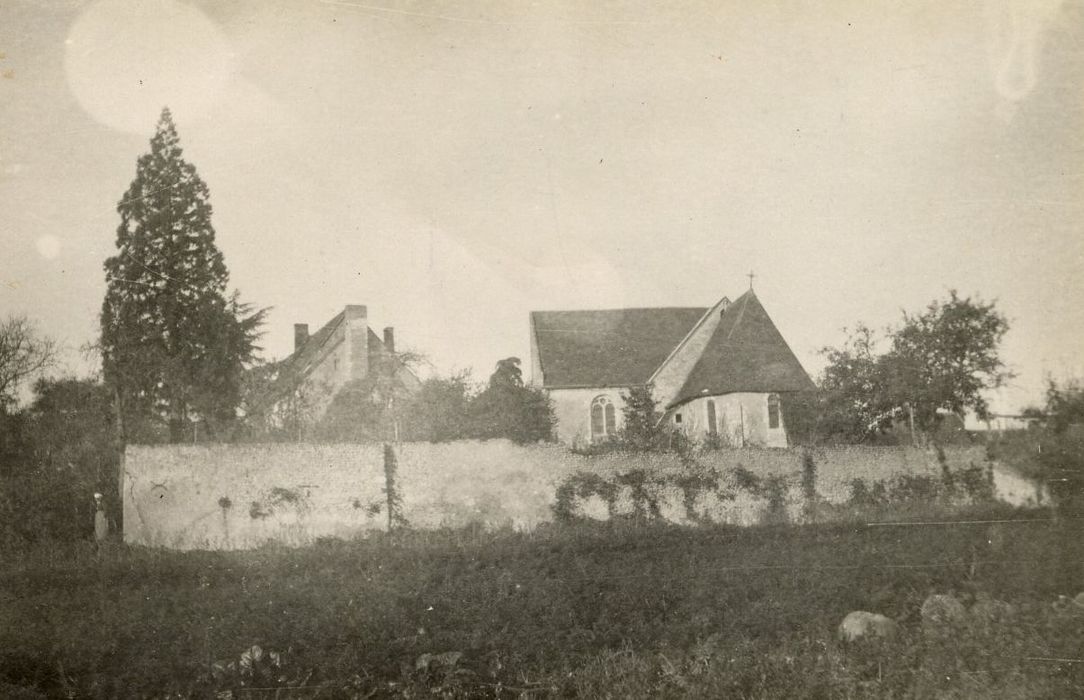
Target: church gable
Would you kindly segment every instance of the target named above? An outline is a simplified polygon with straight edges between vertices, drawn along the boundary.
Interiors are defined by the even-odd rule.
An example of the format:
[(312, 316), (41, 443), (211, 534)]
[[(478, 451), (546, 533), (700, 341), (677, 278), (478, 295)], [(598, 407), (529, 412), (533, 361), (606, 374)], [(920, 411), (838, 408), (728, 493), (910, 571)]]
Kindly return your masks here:
[(668, 405), (672, 406), (700, 396), (742, 392), (764, 393), (801, 391), (814, 388), (813, 383), (751, 289), (731, 305), (723, 315), (714, 333), (681, 389)]
[(707, 311), (685, 337), (654, 372), (648, 381), (653, 387), (654, 398), (664, 407), (675, 398), (711, 340), (730, 303), (728, 297), (723, 297), (718, 303)]

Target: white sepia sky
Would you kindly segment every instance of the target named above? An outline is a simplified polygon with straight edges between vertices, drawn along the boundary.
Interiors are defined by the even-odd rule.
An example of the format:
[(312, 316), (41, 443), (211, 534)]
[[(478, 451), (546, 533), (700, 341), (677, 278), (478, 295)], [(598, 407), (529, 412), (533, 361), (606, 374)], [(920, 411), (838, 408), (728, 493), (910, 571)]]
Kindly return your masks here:
[(1040, 399), (1044, 375), (1084, 375), (1084, 1), (1039, 0), (972, 2), (569, 2), (250, 0), (234, 2), (14, 0), (0, 7), (0, 314), (25, 313), (68, 346), (71, 369), (87, 371), (75, 348), (95, 337), (104, 285), (103, 261), (114, 250), (115, 204), (131, 181), (163, 104), (172, 109), (186, 154), (210, 187), (219, 244), (243, 299), (273, 308), (264, 344), (268, 358), (290, 353), (294, 321), (318, 327), (347, 303), (368, 304), (373, 326), (395, 325), (399, 344), (425, 353), (440, 372), (470, 367), (483, 379), (501, 356), (529, 356), (527, 312), (534, 309), (701, 305), (742, 293), (753, 269), (757, 293), (808, 371), (820, 371), (819, 346), (841, 343), (843, 326), (887, 324), (954, 288), (997, 300), (1013, 323), (1003, 351), (1019, 376), (998, 407), (1010, 410)]

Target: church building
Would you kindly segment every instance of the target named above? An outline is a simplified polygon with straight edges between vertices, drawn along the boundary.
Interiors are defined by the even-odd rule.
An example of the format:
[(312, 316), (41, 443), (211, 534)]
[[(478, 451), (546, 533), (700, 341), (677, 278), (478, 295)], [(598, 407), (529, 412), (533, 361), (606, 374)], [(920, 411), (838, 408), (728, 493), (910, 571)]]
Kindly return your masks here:
[(570, 445), (584, 445), (612, 440), (622, 428), (622, 396), (632, 388), (650, 384), (665, 421), (699, 441), (714, 435), (723, 445), (785, 447), (788, 441), (780, 394), (812, 389), (813, 383), (751, 289), (732, 303), (725, 297), (710, 308), (650, 308), (562, 311), (535, 311), (530, 314), (532, 381), (547, 391), (555, 406), (558, 439)]

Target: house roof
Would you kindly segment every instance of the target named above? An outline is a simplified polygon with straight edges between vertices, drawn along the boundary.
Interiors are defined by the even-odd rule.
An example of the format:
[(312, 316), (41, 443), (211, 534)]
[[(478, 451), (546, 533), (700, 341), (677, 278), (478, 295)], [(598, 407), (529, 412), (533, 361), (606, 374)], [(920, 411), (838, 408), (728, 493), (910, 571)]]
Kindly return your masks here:
[[(266, 407), (293, 391), (304, 382), (319, 361), (342, 342), (340, 337), (336, 342), (336, 332), (344, 320), (344, 312), (340, 312), (332, 318), (316, 332), (310, 335), (302, 346), (284, 359), (260, 368), (272, 377), (268, 388), (264, 395), (254, 399), (255, 409)], [(374, 364), (374, 357), (384, 352), (384, 342), (371, 328), (367, 327), (368, 343), (368, 352), (370, 365)], [(413, 373), (404, 365), (400, 365), (400, 369)]]
[(629, 386), (645, 383), (659, 366), (705, 313), (706, 308), (637, 308), (629, 309), (559, 311), (536, 311), (531, 313), (531, 324), (537, 346), (545, 388)]
[[(314, 362), (326, 349), (331, 349), (326, 347), (333, 337), (335, 332), (344, 320), (344, 312), (339, 312), (315, 333), (309, 336), (301, 347), (283, 360), (283, 366), (291, 369), (296, 378), (306, 375), (311, 368)], [(370, 329), (370, 336), (374, 335)]]
[(699, 396), (739, 392), (761, 392), (798, 391), (814, 388), (813, 383), (753, 292), (749, 290), (726, 309), (715, 332), (675, 398), (670, 405), (675, 405)]

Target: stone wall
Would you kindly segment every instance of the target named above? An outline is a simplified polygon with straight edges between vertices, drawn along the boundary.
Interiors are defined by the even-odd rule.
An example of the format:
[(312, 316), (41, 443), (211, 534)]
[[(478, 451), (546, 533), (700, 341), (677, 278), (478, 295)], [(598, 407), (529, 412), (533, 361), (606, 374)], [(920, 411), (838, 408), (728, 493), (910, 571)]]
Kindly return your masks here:
[[(127, 448), (123, 478), (125, 542), (184, 549), (229, 549), (253, 547), (270, 540), (298, 546), (322, 537), (352, 537), (388, 527), (382, 448), (377, 445), (270, 444), (266, 445), (183, 445)], [(411, 528), (431, 529), (471, 524), (528, 529), (552, 520), (559, 486), (585, 474), (618, 481), (630, 474), (647, 475), (658, 484), (690, 474), (690, 467), (676, 455), (634, 454), (577, 455), (560, 445), (518, 446), (504, 440), (405, 444), (398, 446), (396, 489), (401, 493), (403, 514)], [(911, 448), (835, 448), (814, 450), (817, 495), (829, 504), (847, 501), (853, 480), (888, 481), (901, 474), (940, 476), (941, 467), (935, 452)], [(803, 451), (798, 449), (724, 449), (697, 454), (695, 470), (715, 470), (731, 482), (742, 470), (762, 478), (775, 477), (787, 485), (787, 510), (798, 514)], [(699, 493), (691, 504), (680, 489), (660, 485), (656, 500), (662, 517), (675, 522), (702, 520), (745, 524), (757, 522), (766, 504), (764, 497), (743, 493), (732, 483), (734, 499)], [(589, 517), (606, 517), (636, 508), (631, 487), (608, 504), (588, 497), (574, 506)], [(946, 462), (953, 471), (986, 462), (982, 447), (946, 449)], [(1028, 488), (1012, 482), (1017, 497)]]

